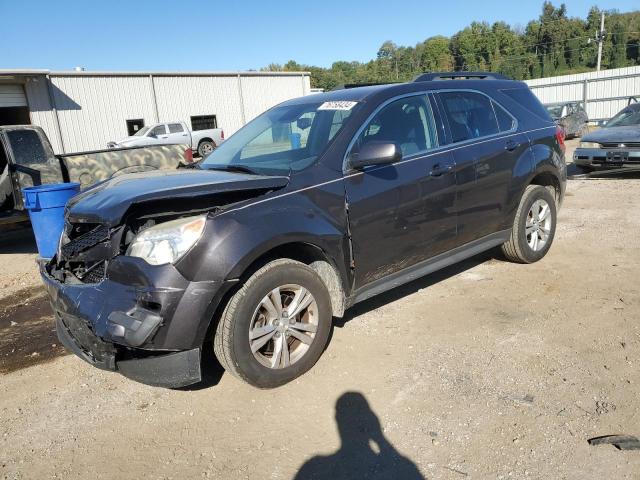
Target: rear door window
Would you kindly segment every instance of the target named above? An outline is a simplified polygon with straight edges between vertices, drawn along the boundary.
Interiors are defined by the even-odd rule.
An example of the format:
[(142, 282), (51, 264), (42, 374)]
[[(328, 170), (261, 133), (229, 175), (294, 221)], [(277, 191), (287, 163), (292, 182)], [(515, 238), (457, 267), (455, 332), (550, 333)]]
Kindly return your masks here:
[(181, 124), (178, 123), (168, 124), (169, 132), (170, 133), (182, 133), (184, 130)]
[(479, 138), (499, 133), (498, 122), (489, 98), (479, 93), (462, 91), (455, 92), (441, 92), (440, 95), (444, 109), (444, 114), (447, 118), (451, 132), (453, 142), (459, 142), (467, 140)]
[(515, 120), (506, 110), (496, 103), (492, 102), (494, 110), (498, 123), (499, 128), (501, 132), (511, 131), (515, 126)]

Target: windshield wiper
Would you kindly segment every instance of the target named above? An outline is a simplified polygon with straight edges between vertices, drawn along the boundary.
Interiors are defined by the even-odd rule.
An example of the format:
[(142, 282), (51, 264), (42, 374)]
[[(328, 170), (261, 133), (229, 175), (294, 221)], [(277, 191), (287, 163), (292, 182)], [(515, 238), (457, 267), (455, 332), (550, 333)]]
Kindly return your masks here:
[(258, 173), (250, 168), (244, 165), (235, 165), (229, 164), (231, 165), (224, 165), (202, 166), (200, 167), (209, 170), (214, 170), (234, 172), (245, 173), (254, 175), (258, 175)]

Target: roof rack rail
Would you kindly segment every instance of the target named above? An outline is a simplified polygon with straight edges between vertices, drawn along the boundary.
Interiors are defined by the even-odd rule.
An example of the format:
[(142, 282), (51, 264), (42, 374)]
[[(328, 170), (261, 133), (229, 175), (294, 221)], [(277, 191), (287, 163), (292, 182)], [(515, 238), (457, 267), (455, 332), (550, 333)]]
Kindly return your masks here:
[(511, 78), (501, 74), (493, 72), (486, 72), (478, 71), (474, 72), (468, 71), (460, 71), (456, 72), (435, 72), (420, 74), (414, 78), (413, 82), (421, 82), (443, 80), (468, 80), (475, 79), (498, 80), (511, 80)]
[(374, 86), (383, 85), (390, 85), (395, 83), (397, 82), (365, 82), (363, 83), (352, 83), (339, 85), (333, 88), (332, 90), (338, 90), (355, 88), (362, 87)]

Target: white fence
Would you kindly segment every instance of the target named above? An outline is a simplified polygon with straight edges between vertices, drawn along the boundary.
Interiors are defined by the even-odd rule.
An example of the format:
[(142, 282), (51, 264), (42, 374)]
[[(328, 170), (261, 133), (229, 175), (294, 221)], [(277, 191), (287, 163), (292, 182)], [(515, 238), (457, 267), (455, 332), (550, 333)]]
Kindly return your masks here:
[(635, 97), (640, 102), (640, 66), (630, 67), (577, 74), (528, 80), (526, 82), (539, 99), (545, 104), (575, 101), (582, 102), (585, 106), (591, 122), (609, 119), (628, 104), (630, 98)]

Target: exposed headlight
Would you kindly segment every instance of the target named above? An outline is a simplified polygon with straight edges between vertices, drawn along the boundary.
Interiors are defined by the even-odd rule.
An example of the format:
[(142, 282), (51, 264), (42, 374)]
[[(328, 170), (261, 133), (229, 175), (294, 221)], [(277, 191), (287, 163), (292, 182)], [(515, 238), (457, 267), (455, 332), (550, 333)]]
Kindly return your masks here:
[(152, 265), (159, 265), (176, 262), (197, 242), (203, 233), (206, 221), (206, 215), (183, 218), (158, 224), (143, 231), (136, 235), (125, 253), (130, 256), (142, 258)]
[(595, 142), (579, 142), (579, 148), (600, 148), (600, 144)]

